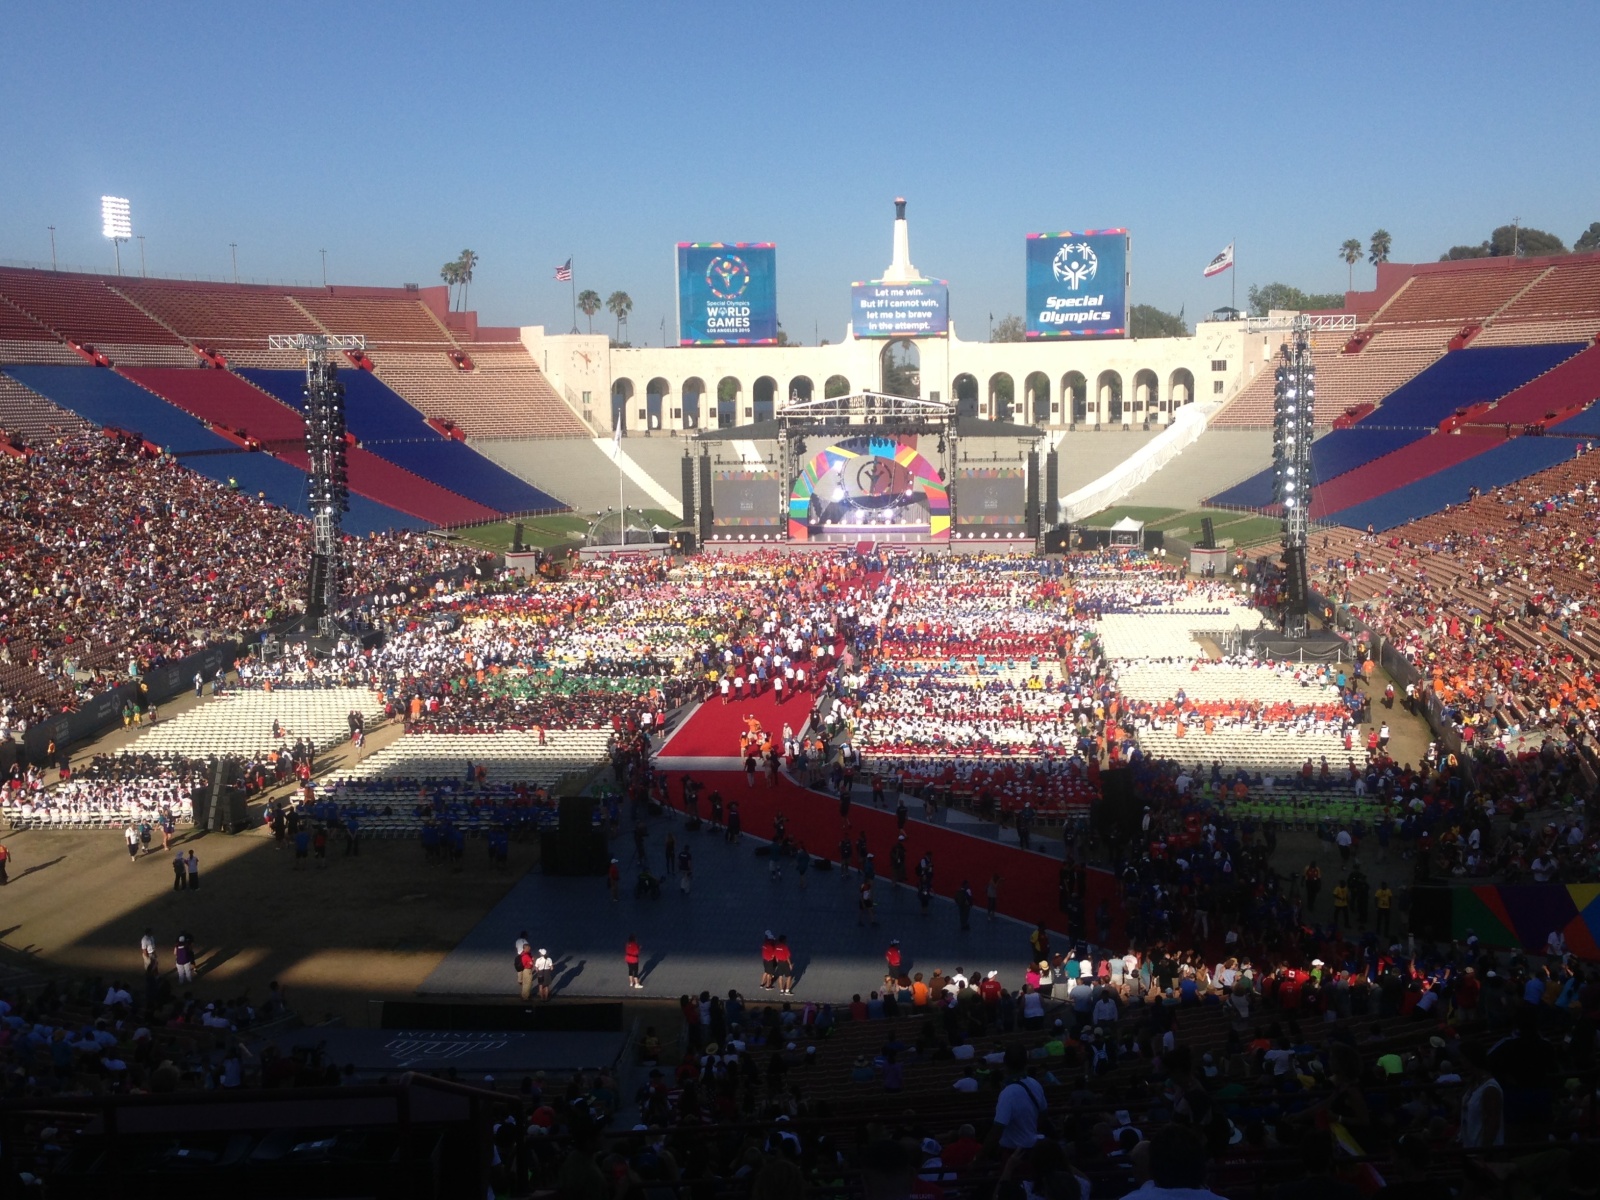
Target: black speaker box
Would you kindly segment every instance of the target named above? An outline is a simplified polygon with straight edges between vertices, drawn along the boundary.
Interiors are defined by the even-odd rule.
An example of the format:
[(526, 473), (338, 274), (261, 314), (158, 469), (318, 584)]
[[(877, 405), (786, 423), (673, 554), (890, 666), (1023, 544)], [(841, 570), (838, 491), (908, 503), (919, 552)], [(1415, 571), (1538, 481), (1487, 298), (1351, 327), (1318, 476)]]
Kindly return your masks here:
[(1069, 550), (1070, 532), (1068, 527), (1063, 526), (1046, 532), (1044, 539), (1044, 545), (1046, 553), (1065, 553)]
[(1025, 491), (1025, 515), (1027, 535), (1034, 539), (1039, 536), (1041, 525), (1040, 502), (1040, 458), (1037, 450), (1029, 450), (1027, 457), (1027, 475)]
[(541, 834), (541, 870), (548, 875), (571, 876), (602, 876), (607, 873), (611, 857), (604, 835), (597, 831), (590, 830), (578, 835), (569, 835), (563, 832)]
[(697, 526), (696, 508), (694, 459), (686, 454), (681, 460), (682, 517), (684, 523), (691, 529)]
[(699, 536), (702, 544), (710, 539), (713, 531), (714, 510), (712, 500), (711, 462), (708, 454), (702, 453), (698, 460), (699, 495), (698, 504)]
[(1203, 517), (1201, 523), (1201, 534), (1200, 549), (1215, 549), (1215, 542), (1213, 520), (1209, 517)]
[(1116, 845), (1125, 843), (1139, 832), (1143, 805), (1135, 789), (1132, 771), (1126, 767), (1106, 769), (1101, 772), (1101, 798), (1091, 806), (1091, 826), (1101, 838)]

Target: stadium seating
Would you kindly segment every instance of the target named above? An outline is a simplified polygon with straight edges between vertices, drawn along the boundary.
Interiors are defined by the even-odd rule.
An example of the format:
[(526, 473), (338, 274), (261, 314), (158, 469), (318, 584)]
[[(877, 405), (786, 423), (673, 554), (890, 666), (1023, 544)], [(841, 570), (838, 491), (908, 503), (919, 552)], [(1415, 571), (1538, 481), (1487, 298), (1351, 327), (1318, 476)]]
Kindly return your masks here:
[(3, 297), (0, 297), (0, 342), (13, 340), (26, 341), (41, 341), (52, 342), (57, 340), (51, 332), (36, 320), (14, 306)]
[(1546, 264), (1508, 258), (1486, 261), (1485, 265), (1471, 269), (1449, 269), (1419, 272), (1411, 277), (1378, 313), (1373, 322), (1375, 328), (1407, 324), (1462, 325), (1486, 320), (1547, 270)]
[[(268, 454), (242, 451), (232, 454), (179, 455), (179, 461), (187, 468), (219, 482), (235, 484), (240, 492), (262, 496), (272, 503), (301, 515), (309, 515), (306, 493), (308, 476), (301, 468)], [(342, 518), (342, 527), (345, 533), (361, 536), (393, 529), (429, 529), (431, 522), (379, 503), (357, 494), (348, 497), (349, 508)]]
[[(274, 399), (238, 375), (226, 371), (135, 368), (124, 372), (128, 377), (206, 420), (263, 441), (280, 457), (304, 471), (309, 470), (309, 459), (303, 447), (304, 429), (302, 414)], [(400, 468), (371, 452), (352, 447), (347, 453), (350, 491), (438, 525), (464, 525), (493, 520), (499, 515), (495, 510)]]
[(228, 371), (167, 368), (119, 368), (120, 373), (174, 405), (210, 423), (269, 444), (284, 442), (302, 443), (305, 436), (304, 420), (300, 413), (275, 400), (236, 375)]
[(1556, 261), (1536, 282), (1498, 312), (1489, 326), (1474, 344), (1502, 344), (1565, 340), (1592, 340), (1600, 331), (1600, 255), (1574, 255), (1569, 259)]
[[(475, 524), (496, 520), (500, 514), (487, 507), (402, 469), (373, 453), (360, 448), (351, 448), (346, 452), (350, 491), (442, 526), (457, 526)], [(280, 452), (283, 458), (305, 470), (309, 470), (309, 459), (303, 448), (284, 447)]]
[(1499, 398), (1535, 378), (1582, 350), (1582, 344), (1559, 343), (1530, 346), (1473, 347), (1448, 355), (1390, 394), (1375, 412), (1362, 419), (1360, 426), (1391, 426), (1433, 428), (1459, 408)]
[(268, 334), (320, 333), (316, 322), (295, 303), (286, 289), (260, 286), (170, 282), (158, 280), (134, 280), (118, 284), (116, 288), (198, 347), (228, 351), (238, 347), (265, 348)]
[[(345, 389), (346, 427), (363, 443), (417, 439), (443, 440), (441, 436), (427, 425), (422, 414), (369, 372), (348, 368), (340, 371), (339, 378)], [(281, 371), (244, 368), (237, 372), (258, 388), (299, 411), (304, 409), (305, 370)]]
[(1484, 453), (1332, 515), (1341, 524), (1360, 529), (1370, 525), (1377, 530), (1387, 530), (1467, 500), (1470, 487), (1485, 491), (1504, 485), (1553, 466), (1574, 454), (1574, 442), (1565, 437), (1516, 437)]
[(295, 302), (323, 329), (332, 334), (363, 334), (369, 346), (397, 345), (450, 347), (455, 343), (438, 318), (419, 299), (393, 296), (386, 297), (339, 294), (335, 288), (327, 293), (314, 292), (295, 295)]
[(1591, 346), (1506, 395), (1478, 420), (1488, 424), (1499, 423), (1519, 424), (1540, 422), (1550, 413), (1587, 405), (1600, 398), (1600, 346)]
[(5, 367), (5, 374), (40, 395), (94, 423), (136, 433), (153, 444), (174, 452), (213, 451), (233, 451), (236, 445), (211, 432), (193, 416), (169, 404), (118, 372), (92, 367), (29, 364)]
[[(1383, 457), (1427, 435), (1420, 429), (1367, 428), (1359, 424), (1351, 428), (1333, 431), (1312, 442), (1313, 477), (1318, 486)], [(1269, 467), (1213, 497), (1211, 502), (1223, 505), (1262, 508), (1273, 504), (1274, 471)]]
[(430, 353), (373, 352), (377, 376), (425, 415), (450, 421), (472, 438), (588, 437), (593, 435), (555, 391), (523, 347), (511, 343), (512, 348), (487, 351), (477, 345), (467, 346), (476, 368), (464, 372), (442, 350)]
[(0, 295), (51, 330), (81, 343), (104, 344), (172, 345), (181, 343), (178, 337), (112, 290), (108, 280), (97, 276), (15, 269), (0, 269)]
[(1311, 517), (1319, 520), (1379, 496), (1408, 481), (1420, 480), (1485, 452), (1500, 444), (1504, 439), (1496, 431), (1474, 430), (1465, 433), (1450, 435), (1436, 433), (1424, 436), (1324, 483), (1319, 480), (1314, 490)]
[[(1313, 359), (1317, 381), (1314, 421), (1317, 426), (1328, 426), (1347, 409), (1364, 404), (1373, 404), (1437, 360), (1444, 353), (1448, 333), (1437, 328), (1423, 331), (1385, 331), (1372, 338), (1358, 354), (1342, 353), (1343, 343), (1324, 333), (1313, 338)], [(1270, 425), (1273, 419), (1274, 375), (1271, 364), (1264, 364), (1258, 374), (1210, 424), (1220, 428)]]
[(1600, 436), (1600, 403), (1587, 410), (1550, 427), (1550, 432), (1575, 437), (1591, 437)]
[(473, 500), (504, 514), (564, 511), (569, 507), (554, 497), (532, 486), (481, 455), (464, 443), (437, 437), (430, 440), (378, 442), (367, 447), (373, 453), (424, 478), (432, 479)]
[(72, 431), (88, 428), (88, 423), (74, 413), (49, 402), (33, 391), (8, 376), (0, 375), (0, 429), (29, 438), (49, 436), (55, 430)]

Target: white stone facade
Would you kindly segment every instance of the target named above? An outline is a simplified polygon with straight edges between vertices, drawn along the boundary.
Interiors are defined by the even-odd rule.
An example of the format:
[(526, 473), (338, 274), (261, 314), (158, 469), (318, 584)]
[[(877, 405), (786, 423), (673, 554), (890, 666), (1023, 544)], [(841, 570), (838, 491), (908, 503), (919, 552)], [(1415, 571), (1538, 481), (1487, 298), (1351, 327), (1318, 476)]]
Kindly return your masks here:
[[(1051, 427), (1166, 425), (1177, 410), (1196, 400), (1225, 401), (1270, 362), (1260, 334), (1247, 335), (1242, 322), (1207, 322), (1186, 338), (969, 343), (956, 336), (915, 339), (923, 397), (956, 401), (963, 415)], [(824, 346), (612, 348), (604, 335), (549, 335), (541, 325), (522, 329), (522, 340), (543, 371), (598, 433), (610, 433), (617, 411), (630, 435), (748, 425), (768, 418), (792, 397), (881, 390), (887, 340), (846, 338)]]

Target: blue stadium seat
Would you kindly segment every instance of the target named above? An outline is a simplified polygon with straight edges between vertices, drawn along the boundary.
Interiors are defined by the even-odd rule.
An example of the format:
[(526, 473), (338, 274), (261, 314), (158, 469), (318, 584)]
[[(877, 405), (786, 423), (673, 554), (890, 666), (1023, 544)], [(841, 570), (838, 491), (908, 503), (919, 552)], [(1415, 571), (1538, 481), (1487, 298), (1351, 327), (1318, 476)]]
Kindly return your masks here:
[[(426, 425), (423, 415), (369, 372), (349, 367), (340, 370), (339, 379), (346, 391), (346, 427), (363, 443), (376, 440), (447, 439)], [(304, 372), (244, 368), (235, 372), (300, 412), (304, 409)]]
[(1584, 343), (1469, 348), (1448, 354), (1388, 395), (1374, 411), (1363, 417), (1354, 428), (1385, 426), (1435, 428), (1458, 408), (1496, 400), (1585, 349)]
[(137, 434), (152, 444), (175, 453), (236, 449), (235, 444), (211, 432), (199, 420), (111, 370), (84, 365), (14, 365), (3, 368), (6, 375), (57, 404), (100, 426), (110, 426)]
[[(181, 465), (219, 482), (235, 481), (240, 491), (251, 495), (264, 494), (268, 501), (303, 516), (310, 515), (305, 495), (307, 475), (296, 466), (263, 453), (240, 451), (234, 453), (179, 455)], [(346, 533), (362, 536), (375, 532), (403, 529), (418, 530), (430, 528), (431, 523), (352, 493), (342, 526)]]
[(1552, 432), (1574, 436), (1600, 436), (1600, 403), (1595, 403), (1585, 410), (1569, 418), (1550, 427)]
[(1466, 502), (1469, 489), (1475, 486), (1485, 491), (1511, 483), (1572, 458), (1576, 448), (1572, 439), (1557, 437), (1516, 437), (1494, 449), (1385, 494), (1332, 515), (1331, 519), (1342, 525), (1363, 530), (1369, 523), (1377, 530), (1386, 530), (1442, 510), (1446, 505)]
[(1423, 429), (1364, 428), (1358, 425), (1348, 429), (1332, 431), (1312, 442), (1313, 483), (1327, 482), (1428, 435)]
[(562, 510), (566, 507), (557, 499), (527, 483), (461, 442), (442, 438), (427, 440), (405, 441), (377, 441), (364, 444), (364, 448), (411, 472), (497, 511), (509, 514)]
[[(1312, 443), (1313, 482), (1326, 482), (1428, 435), (1425, 429), (1362, 428), (1358, 425), (1348, 429), (1331, 431)], [(1273, 470), (1269, 468), (1210, 498), (1213, 503), (1249, 507), (1265, 507), (1273, 503)]]

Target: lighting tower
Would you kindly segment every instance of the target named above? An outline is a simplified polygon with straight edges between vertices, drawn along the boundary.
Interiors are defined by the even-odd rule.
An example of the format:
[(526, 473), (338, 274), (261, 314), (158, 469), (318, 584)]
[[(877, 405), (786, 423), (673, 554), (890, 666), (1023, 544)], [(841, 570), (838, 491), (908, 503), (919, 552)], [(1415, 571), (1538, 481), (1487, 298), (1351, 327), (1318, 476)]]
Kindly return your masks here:
[(329, 351), (365, 350), (363, 335), (294, 334), (269, 336), (269, 348), (302, 350), (306, 356), (305, 410), (306, 447), (309, 458), (308, 502), (313, 523), (313, 544), (307, 583), (305, 625), (324, 637), (338, 637), (337, 619), (343, 583), (341, 515), (348, 510), (348, 482), (343, 385), (337, 381), (337, 369), (329, 358)]
[(1309, 602), (1307, 552), (1312, 487), (1311, 448), (1315, 395), (1315, 373), (1309, 339), (1311, 319), (1302, 314), (1295, 317), (1289, 337), (1281, 347), (1275, 377), (1274, 455), (1275, 499), (1284, 507), (1283, 554), (1286, 581), (1285, 632), (1290, 637), (1305, 637), (1309, 628)]
[(120, 256), (120, 244), (132, 239), (130, 204), (128, 199), (110, 196), (101, 196), (102, 214), (102, 228), (103, 236), (113, 241), (116, 258), (117, 275), (121, 275)]

